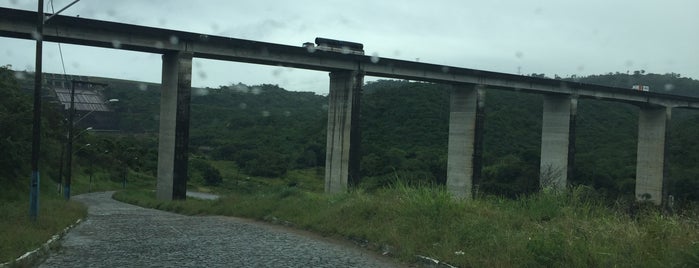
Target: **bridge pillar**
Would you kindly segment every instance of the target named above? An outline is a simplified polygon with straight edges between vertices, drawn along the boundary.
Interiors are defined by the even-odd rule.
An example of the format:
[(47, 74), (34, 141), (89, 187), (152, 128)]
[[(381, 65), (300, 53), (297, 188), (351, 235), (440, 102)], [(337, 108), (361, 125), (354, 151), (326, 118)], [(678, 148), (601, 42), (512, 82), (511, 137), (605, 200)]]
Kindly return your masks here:
[(549, 95), (545, 95), (543, 105), (542, 136), (540, 166), (540, 186), (543, 188), (552, 188), (556, 190), (564, 190), (568, 183), (573, 162), (575, 117), (577, 106), (577, 99), (572, 99), (568, 96)]
[(326, 148), (325, 193), (341, 193), (347, 190), (348, 184), (355, 185), (359, 182), (360, 138), (359, 118), (361, 89), (363, 82), (363, 73), (356, 71), (339, 71), (330, 73), (330, 81), (328, 113), (327, 140)]
[(471, 199), (474, 181), (478, 184), (481, 168), (482, 136), (484, 117), (484, 92), (476, 89), (476, 86), (463, 86), (459, 85), (452, 88), (450, 100), (450, 109), (447, 166), (447, 189), (454, 198), (461, 199)]
[(188, 151), (191, 86), (192, 60), (192, 54), (184, 52), (175, 52), (162, 55), (163, 64), (162, 73), (160, 117), (157, 186), (156, 197), (161, 200), (186, 199), (186, 190), (188, 159)]
[(636, 178), (636, 182), (635, 193), (638, 200), (647, 200), (659, 205), (665, 201), (666, 195), (665, 179), (666, 175), (666, 170), (665, 153), (668, 134), (668, 122), (671, 116), (671, 108), (661, 107), (663, 108), (641, 108), (639, 115)]

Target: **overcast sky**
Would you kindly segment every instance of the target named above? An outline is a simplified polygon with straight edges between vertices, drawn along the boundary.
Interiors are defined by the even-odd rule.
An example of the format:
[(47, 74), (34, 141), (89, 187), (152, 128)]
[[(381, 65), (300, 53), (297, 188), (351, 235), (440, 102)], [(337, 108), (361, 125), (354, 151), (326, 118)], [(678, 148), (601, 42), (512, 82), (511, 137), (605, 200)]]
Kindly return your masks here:
[[(82, 0), (62, 14), (88, 18), (299, 46), (319, 36), (363, 43), (367, 54), (371, 55), (516, 74), (544, 73), (548, 76), (584, 75), (641, 70), (653, 73), (677, 73), (699, 80), (699, 0), (484, 0), (376, 1), (361, 0), (343, 1), (315, 0), (274, 1), (266, 0), (187, 0), (121, 0), (117, 1), (95, 0)], [(195, 59), (193, 85), (215, 87), (240, 82), (251, 85), (265, 83), (277, 84), (292, 91), (312, 91), (323, 95), (328, 93), (328, 73), (277, 67)], [(160, 82), (161, 55), (70, 45), (62, 45), (66, 73)], [(34, 70), (34, 42), (0, 37), (0, 65), (11, 64), (15, 70)], [(44, 43), (44, 72), (62, 73), (58, 46), (54, 43)], [(36, 1), (19, 0), (0, 0), (0, 6), (36, 11)], [(73, 0), (54, 0), (56, 11)]]

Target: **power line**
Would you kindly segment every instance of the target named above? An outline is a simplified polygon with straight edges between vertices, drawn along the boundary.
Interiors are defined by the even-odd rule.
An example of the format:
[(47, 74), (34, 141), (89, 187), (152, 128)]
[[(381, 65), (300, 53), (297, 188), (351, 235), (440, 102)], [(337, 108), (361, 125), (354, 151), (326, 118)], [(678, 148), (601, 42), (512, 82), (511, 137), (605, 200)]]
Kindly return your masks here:
[[(57, 43), (58, 45), (60, 58), (61, 60), (62, 68), (64, 76), (64, 78), (66, 81), (66, 82), (68, 81), (67, 76), (64, 60), (62, 52), (62, 48), (61, 43)], [(49, 1), (51, 7), (52, 13), (55, 13), (54, 5), (52, 0)], [(57, 37), (58, 35), (58, 30), (56, 26), (55, 30)]]

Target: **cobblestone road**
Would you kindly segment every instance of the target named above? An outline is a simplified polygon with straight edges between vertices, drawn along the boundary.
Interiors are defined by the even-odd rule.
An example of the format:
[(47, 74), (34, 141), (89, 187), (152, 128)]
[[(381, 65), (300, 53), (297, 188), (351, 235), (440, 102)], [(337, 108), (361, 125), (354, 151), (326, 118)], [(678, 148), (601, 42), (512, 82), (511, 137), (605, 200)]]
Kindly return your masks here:
[(296, 231), (291, 231), (278, 227), (243, 219), (217, 216), (185, 216), (151, 209), (147, 209), (123, 203), (111, 199), (112, 192), (77, 195), (73, 199), (85, 203), (88, 207), (88, 215), (85, 221), (70, 231), (63, 239), (61, 248), (52, 254), (40, 267), (399, 267), (397, 265), (384, 258), (349, 244), (330, 240)]

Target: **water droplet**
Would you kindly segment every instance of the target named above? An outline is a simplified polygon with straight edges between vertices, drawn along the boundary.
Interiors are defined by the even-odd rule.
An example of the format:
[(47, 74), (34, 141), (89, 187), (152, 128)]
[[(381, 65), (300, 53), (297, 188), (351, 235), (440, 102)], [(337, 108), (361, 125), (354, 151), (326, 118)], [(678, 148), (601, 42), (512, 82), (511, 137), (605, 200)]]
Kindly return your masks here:
[(173, 37), (172, 35), (169, 39), (169, 42), (173, 45), (177, 45), (179, 43), (179, 39), (178, 37), (173, 35)]
[(516, 51), (515, 54), (516, 58), (520, 59), (523, 58), (523, 52), (521, 51)]
[(107, 10), (107, 15), (113, 17), (116, 15), (116, 11), (112, 9), (108, 9), (110, 10)]
[(265, 110), (266, 111), (262, 111), (262, 113), (261, 113), (263, 117), (268, 117), (270, 116), (270, 112)]
[(117, 49), (121, 48), (121, 41), (114, 39), (116, 40), (112, 40), (112, 46)]
[(73, 61), (71, 64), (72, 67), (77, 69), (80, 68), (80, 63), (77, 61)]
[(580, 65), (577, 67), (577, 71), (580, 72), (584, 71), (585, 67), (584, 65)]
[(372, 52), (371, 58), (371, 62), (374, 63), (378, 63), (380, 59), (378, 55), (378, 53), (374, 52), (373, 54)]
[(144, 83), (139, 83), (138, 87), (139, 89), (139, 90), (143, 91), (147, 90), (148, 86)]
[(209, 36), (204, 34), (201, 34), (199, 37), (200, 40), (203, 41), (207, 41), (209, 38)]
[(328, 108), (328, 104), (323, 104), (321, 108), (324, 110), (327, 110)]
[(280, 76), (283, 70), (281, 68), (277, 68), (272, 71), (272, 75), (276, 77)]
[(18, 1), (19, 0), (10, 0), (10, 3), (13, 5), (17, 5)]
[(208, 79), (207, 78), (206, 72), (202, 71), (199, 71), (198, 74), (200, 78), (200, 79), (204, 80)]
[(341, 53), (344, 54), (349, 54), (351, 51), (349, 47), (345, 46), (344, 45), (341, 49)]
[(247, 104), (245, 103), (240, 103), (239, 106), (240, 109), (246, 109), (247, 108)]
[(163, 18), (160, 18), (158, 21), (158, 22), (160, 26), (164, 26), (167, 22), (167, 20)]
[(250, 89), (250, 93), (255, 94), (253, 95), (257, 95), (260, 94), (262, 90), (260, 89), (262, 88), (257, 87), (253, 87)]
[(212, 30), (212, 31), (217, 32), (219, 29), (220, 28), (218, 24), (214, 23), (210, 25), (210, 26)]
[(192, 90), (192, 94), (195, 96), (205, 96), (209, 94), (209, 93), (208, 89), (204, 88), (195, 88)]
[(625, 66), (627, 67), (631, 67), (635, 64), (634, 63), (632, 60), (628, 60), (625, 62)]
[(25, 73), (20, 71), (16, 71), (14, 74), (15, 78), (19, 80), (24, 80), (25, 78)]
[(155, 42), (155, 46), (157, 49), (161, 49), (165, 47), (164, 46), (163, 42), (159, 41), (157, 41)]
[(305, 46), (307, 50), (309, 53), (313, 53), (315, 52), (317, 48), (311, 43), (311, 44)]
[(248, 93), (250, 91), (248, 87), (246, 85), (242, 84), (235, 84), (237, 85), (232, 85), (232, 89), (235, 91), (242, 93)]
[(671, 91), (675, 88), (674, 84), (668, 83), (664, 85), (665, 92), (666, 91)]
[(32, 33), (31, 34), (33, 39), (38, 41), (42, 40), (42, 36), (36, 31), (32, 31)]
[(447, 66), (443, 66), (442, 65), (441, 70), (443, 73), (448, 73), (450, 70), (451, 69)]
[(284, 116), (289, 117), (291, 114), (291, 112), (289, 111), (285, 111), (284, 114)]

